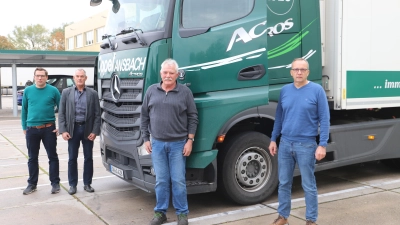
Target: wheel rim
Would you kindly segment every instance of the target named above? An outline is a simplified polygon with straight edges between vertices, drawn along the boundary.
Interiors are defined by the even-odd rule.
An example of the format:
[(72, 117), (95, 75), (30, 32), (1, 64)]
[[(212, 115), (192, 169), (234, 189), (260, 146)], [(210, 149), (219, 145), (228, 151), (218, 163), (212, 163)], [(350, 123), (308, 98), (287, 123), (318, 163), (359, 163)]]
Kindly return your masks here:
[(271, 173), (272, 162), (270, 157), (264, 149), (257, 147), (251, 147), (244, 150), (237, 160), (235, 166), (235, 172), (236, 180), (239, 186), (244, 190), (248, 192), (254, 192), (258, 191), (264, 187), (269, 180)]

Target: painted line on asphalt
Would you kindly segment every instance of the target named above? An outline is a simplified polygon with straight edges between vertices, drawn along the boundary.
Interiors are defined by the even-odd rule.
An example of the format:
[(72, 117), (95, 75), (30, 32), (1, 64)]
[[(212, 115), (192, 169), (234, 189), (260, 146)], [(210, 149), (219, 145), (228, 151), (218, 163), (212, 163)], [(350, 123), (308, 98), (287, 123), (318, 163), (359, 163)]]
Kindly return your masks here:
[[(331, 196), (343, 194), (357, 191), (375, 188), (377, 188), (381, 186), (386, 185), (398, 183), (400, 183), (400, 180), (396, 180), (384, 182), (382, 183), (377, 180), (375, 182), (374, 180), (371, 184), (355, 188), (352, 188), (338, 191), (326, 193), (318, 195), (318, 198)], [(292, 200), (292, 203), (303, 201), (305, 200), (304, 196), (303, 198), (299, 198)], [(268, 206), (275, 207), (276, 207), (280, 204), (278, 203), (271, 203), (273, 204), (268, 204)]]
[[(261, 204), (257, 204), (250, 207), (247, 207), (242, 209), (224, 212), (216, 214), (213, 214), (205, 216), (194, 218), (189, 219), (188, 221), (191, 222), (200, 222), (200, 221), (212, 219), (217, 218), (224, 216), (229, 216), (237, 214), (244, 213), (251, 211), (262, 209), (266, 209), (268, 207), (266, 206)], [(165, 225), (174, 225), (178, 223), (176, 222), (172, 222), (168, 223), (163, 224)]]
[[(224, 216), (229, 216), (237, 214), (244, 213), (251, 211), (268, 208), (274, 208), (278, 206), (279, 204), (277, 201), (276, 203), (266, 204), (268, 205), (258, 204), (237, 210), (229, 211), (205, 216), (194, 218), (189, 219), (189, 222), (198, 222), (215, 218), (218, 218)], [(399, 180), (395, 180), (384, 182), (378, 181), (380, 180), (373, 181), (368, 185), (362, 186), (360, 187), (347, 189), (333, 192), (326, 193), (318, 195), (318, 198), (337, 195), (368, 189), (370, 189), (385, 185), (400, 183), (400, 178)], [(298, 199), (293, 199), (291, 202), (293, 203), (301, 201), (304, 201), (304, 198), (296, 198)], [(166, 225), (171, 225), (176, 224), (176, 222), (173, 222), (169, 223), (164, 224)]]
[[(318, 198), (330, 196), (338, 195), (352, 192), (362, 190), (374, 188), (375, 187), (369, 186), (363, 186), (355, 188), (354, 188), (342, 190), (340, 191), (331, 192), (318, 195)], [(294, 203), (298, 202), (303, 201), (305, 200), (304, 196), (303, 198), (300, 198), (294, 199), (290, 202)], [(277, 202), (275, 203), (267, 204), (268, 206), (272, 207), (276, 207), (280, 204)], [(400, 180), (399, 181), (400, 183)]]
[[(26, 186), (22, 186), (24, 187), (19, 187), (4, 189), (0, 189), (0, 192), (16, 190), (22, 190), (26, 188)], [(116, 176), (112, 175), (109, 176), (95, 177), (92, 178), (92, 180), (96, 180), (110, 178), (117, 178)], [(48, 186), (50, 186), (50, 184), (40, 184), (42, 185), (37, 185), (37, 187)], [(62, 181), (59, 183), (64, 184), (68, 183), (68, 181)], [(83, 179), (79, 179), (78, 181), (83, 181)]]

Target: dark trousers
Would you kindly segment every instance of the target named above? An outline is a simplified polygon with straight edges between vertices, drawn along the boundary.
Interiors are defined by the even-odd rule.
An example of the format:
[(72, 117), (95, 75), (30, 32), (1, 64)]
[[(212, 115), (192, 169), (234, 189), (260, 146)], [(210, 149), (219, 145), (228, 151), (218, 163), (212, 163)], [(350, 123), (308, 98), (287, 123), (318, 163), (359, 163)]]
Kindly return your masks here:
[(55, 130), (55, 125), (44, 128), (39, 129), (30, 127), (27, 127), (26, 132), (26, 144), (27, 146), (29, 159), (28, 160), (28, 165), (29, 173), (28, 184), (37, 185), (38, 181), (39, 171), (39, 166), (38, 159), (40, 147), (41, 140), (46, 150), (49, 161), (49, 178), (52, 185), (60, 183), (59, 172), (59, 162), (58, 155), (56, 150), (57, 142), (57, 138), (56, 133), (52, 131)]
[(83, 149), (84, 158), (84, 162), (83, 179), (84, 185), (89, 185), (92, 183), (93, 171), (93, 141), (88, 140), (84, 135), (85, 125), (81, 125), (75, 124), (74, 127), (74, 131), (72, 135), (72, 138), (68, 140), (68, 151), (69, 155), (68, 168), (68, 177), (70, 186), (77, 186), (78, 180), (78, 165), (77, 160), (79, 151), (80, 143), (82, 143)]

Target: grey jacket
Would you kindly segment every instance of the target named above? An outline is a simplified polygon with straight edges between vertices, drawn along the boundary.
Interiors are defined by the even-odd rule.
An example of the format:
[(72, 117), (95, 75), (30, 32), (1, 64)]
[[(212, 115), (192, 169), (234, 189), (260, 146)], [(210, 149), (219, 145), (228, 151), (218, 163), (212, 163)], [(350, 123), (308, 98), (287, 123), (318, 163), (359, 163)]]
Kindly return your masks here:
[[(72, 138), (73, 136), (74, 127), (75, 121), (75, 96), (74, 98), (75, 90), (75, 86), (63, 90), (61, 98), (58, 116), (59, 132), (61, 134), (64, 132), (68, 132)], [(90, 88), (86, 88), (86, 99), (87, 105), (85, 117), (85, 128), (84, 135), (86, 139), (92, 133), (99, 135), (100, 133), (101, 118), (100, 111), (100, 105), (98, 95), (96, 91)]]
[(149, 141), (150, 135), (154, 138), (161, 141), (176, 141), (186, 139), (189, 134), (195, 134), (197, 129), (198, 121), (198, 114), (192, 92), (187, 86), (177, 83), (176, 87), (172, 90), (166, 93), (162, 88), (160, 83), (151, 85), (147, 90), (144, 98), (141, 110), (141, 130), (144, 141)]

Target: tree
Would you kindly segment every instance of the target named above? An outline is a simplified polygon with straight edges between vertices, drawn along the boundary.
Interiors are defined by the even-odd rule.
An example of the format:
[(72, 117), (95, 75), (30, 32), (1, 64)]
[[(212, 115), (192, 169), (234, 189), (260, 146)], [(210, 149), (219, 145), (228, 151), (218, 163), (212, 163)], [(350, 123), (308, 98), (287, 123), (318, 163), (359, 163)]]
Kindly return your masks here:
[(65, 27), (71, 24), (72, 23), (64, 23), (66, 24), (62, 24), (61, 27), (60, 27), (53, 29), (50, 35), (50, 44), (48, 49), (51, 50), (64, 51), (65, 49)]
[(2, 36), (0, 34), (0, 49), (3, 50), (15, 50), (15, 46), (6, 38), (8, 37)]
[(8, 35), (8, 37), (16, 48), (20, 50), (47, 50), (49, 44), (49, 40), (48, 31), (43, 25), (37, 24), (35, 25), (29, 25), (25, 27), (15, 26), (14, 30), (12, 33), (12, 35)]

